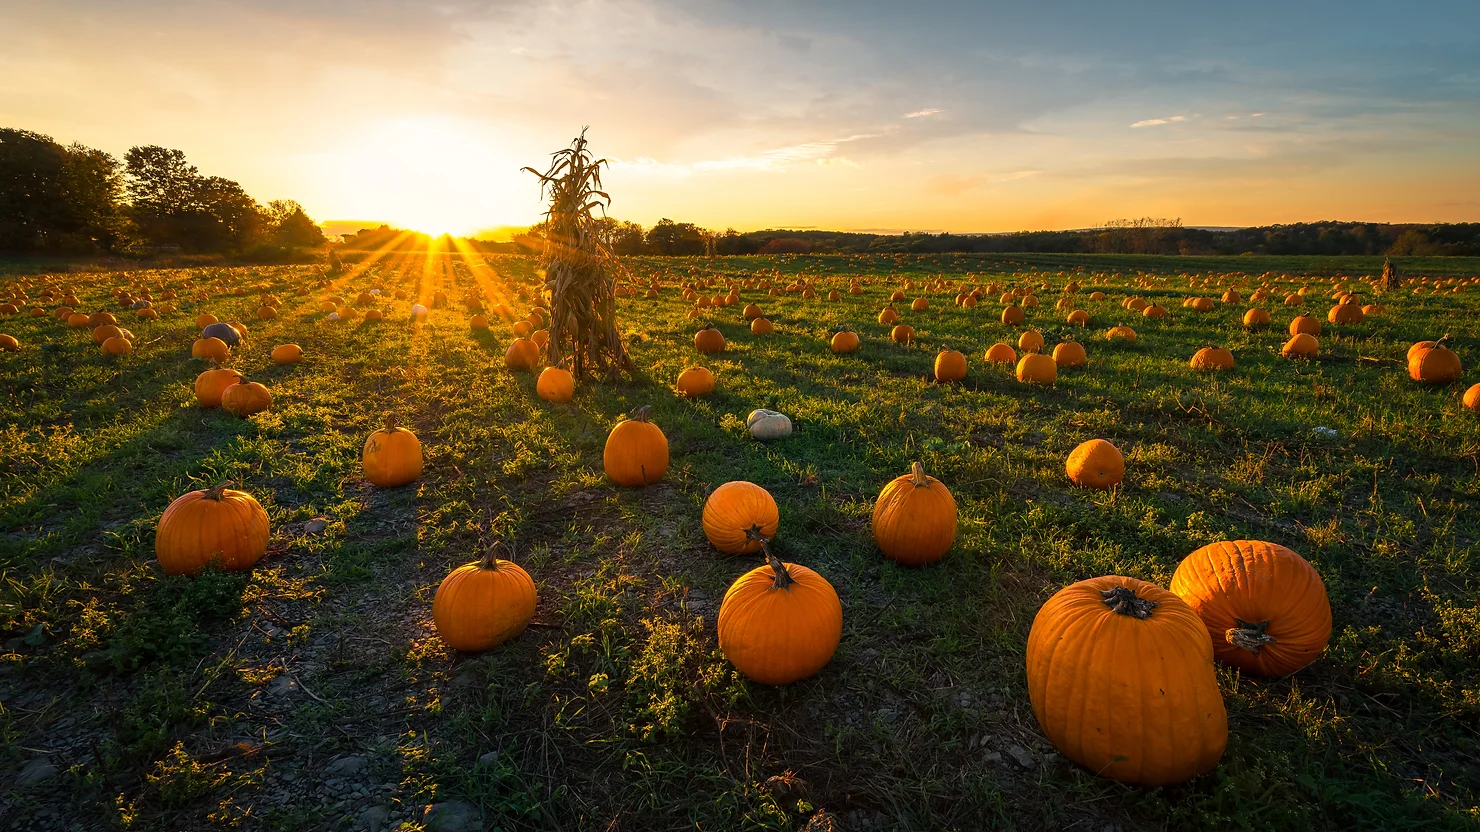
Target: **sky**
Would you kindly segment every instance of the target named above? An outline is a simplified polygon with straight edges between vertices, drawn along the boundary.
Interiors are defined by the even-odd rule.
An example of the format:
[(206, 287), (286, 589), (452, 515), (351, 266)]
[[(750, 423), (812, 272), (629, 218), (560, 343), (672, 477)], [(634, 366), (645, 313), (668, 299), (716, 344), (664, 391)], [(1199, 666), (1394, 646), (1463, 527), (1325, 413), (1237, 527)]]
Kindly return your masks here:
[(122, 155), (131, 145), (158, 144), (182, 150), (203, 173), (235, 179), (260, 200), (295, 198), (319, 221), (384, 222), (434, 233), (536, 222), (542, 208), (537, 181), (520, 166), (540, 167), (586, 125), (592, 150), (611, 161), (605, 178), (613, 216), (650, 225), (664, 217), (708, 227), (982, 232), (1091, 227), (1119, 217), (1180, 217), (1187, 225), (1238, 226), (1334, 219), (1391, 222), (1480, 221), (1480, 2), (1278, 2), (1200, 3), (623, 0), (360, 0), (0, 0), (0, 126), (20, 127)]

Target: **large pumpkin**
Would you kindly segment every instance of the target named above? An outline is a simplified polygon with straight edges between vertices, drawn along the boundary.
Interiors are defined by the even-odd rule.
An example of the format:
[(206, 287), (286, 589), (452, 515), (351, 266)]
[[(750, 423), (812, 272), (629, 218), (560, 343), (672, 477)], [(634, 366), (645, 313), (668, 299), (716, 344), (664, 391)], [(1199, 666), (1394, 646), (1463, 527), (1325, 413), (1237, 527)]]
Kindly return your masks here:
[(985, 355), (985, 360), (991, 363), (998, 363), (1015, 364), (1017, 360), (1017, 354), (1009, 344), (998, 342), (988, 349)]
[(714, 374), (708, 369), (704, 367), (690, 367), (681, 372), (677, 379), (676, 387), (680, 395), (689, 398), (706, 395), (715, 389), (716, 381)]
[(1192, 357), (1189, 363), (1192, 369), (1204, 371), (1219, 371), (1234, 368), (1234, 358), (1231, 352), (1226, 349), (1209, 345), (1202, 348)]
[(397, 487), (414, 481), (422, 475), (424, 461), (420, 442), (411, 430), (398, 427), (394, 417), (387, 417), (384, 428), (375, 431), (367, 438), (362, 451), (362, 466), (365, 478), (373, 484), (382, 487)]
[(161, 516), (156, 533), (156, 557), (166, 573), (171, 575), (194, 574), (206, 565), (214, 563), (226, 571), (247, 570), (265, 554), (270, 534), (269, 521), (261, 505), (249, 494), (228, 488), (231, 483), (222, 483), (211, 489), (192, 491), (174, 500)]
[(1441, 338), (1441, 342), (1419, 343), (1410, 348), (1408, 355), (1408, 371), (1412, 379), (1430, 384), (1442, 384), (1451, 382), (1461, 376), (1462, 366), (1459, 357), (1445, 345)]
[(896, 324), (891, 331), (891, 340), (896, 343), (907, 344), (912, 343), (915, 338), (915, 333), (912, 326), (905, 324)]
[(1087, 354), (1085, 348), (1077, 342), (1071, 341), (1059, 343), (1054, 349), (1051, 357), (1057, 367), (1081, 367), (1087, 363)]
[(544, 369), (538, 377), (536, 383), (536, 391), (538, 396), (547, 401), (560, 403), (569, 402), (573, 398), (575, 384), (573, 374), (565, 368), (552, 366)]
[(451, 649), (468, 652), (488, 650), (522, 633), (534, 615), (538, 593), (529, 574), (512, 561), (496, 558), (497, 548), (491, 548), (481, 561), (457, 568), (442, 581), (435, 593), (432, 608), (433, 621), (439, 636)]
[(1081, 444), (1074, 449), (1066, 460), (1066, 474), (1075, 484), (1085, 488), (1106, 489), (1114, 487), (1122, 481), (1125, 471), (1125, 463), (1122, 454), (1112, 443), (1102, 439), (1092, 439)]
[(195, 380), (194, 388), (196, 397), (200, 405), (207, 408), (216, 408), (222, 406), (222, 397), (225, 390), (241, 381), (243, 376), (235, 370), (217, 367), (200, 373)]
[(744, 574), (730, 586), (721, 604), (718, 619), (718, 642), (723, 654), (746, 677), (763, 685), (785, 685), (810, 676), (822, 669), (835, 653), (842, 631), (842, 607), (836, 592), (826, 579), (807, 567), (784, 562), (767, 552), (768, 563)]
[(708, 323), (694, 335), (694, 343), (696, 350), (701, 353), (708, 354), (722, 352), (725, 348), (725, 339), (723, 335), (712, 323)]
[(1212, 543), (1193, 552), (1178, 566), (1169, 588), (1189, 604), (1203, 621), (1210, 636), (1215, 658), (1242, 670), (1264, 676), (1286, 676), (1313, 662), (1327, 646), (1332, 626), (1332, 617), (1325, 587), (1318, 573), (1304, 558), (1284, 546), (1260, 541), (1237, 540)]
[(506, 351), (505, 358), (505, 368), (516, 371), (531, 371), (537, 366), (539, 358), (539, 348), (533, 341), (526, 338), (520, 337), (512, 341)]
[(855, 352), (860, 347), (860, 339), (856, 332), (844, 328), (832, 335), (830, 342), (830, 348), (832, 352), (841, 354)]
[(751, 553), (761, 549), (773, 538), (779, 525), (779, 512), (773, 497), (763, 488), (750, 482), (734, 481), (722, 485), (715, 489), (706, 500), (702, 515), (702, 525), (706, 536), (712, 544), (722, 552), (734, 555)]
[(1031, 704), (1040, 727), (1060, 753), (1094, 773), (1124, 782), (1152, 786), (1176, 783), (1213, 769), (1227, 744), (1227, 717), (1213, 665), (1213, 655), (1206, 628), (1192, 608), (1170, 591), (1130, 577), (1107, 576), (1081, 581), (1059, 591), (1037, 612), (1027, 641), (1027, 679)]
[(642, 487), (661, 480), (669, 464), (669, 445), (661, 429), (649, 421), (651, 409), (648, 405), (633, 410), (631, 418), (622, 421), (612, 429), (605, 444), (603, 456), (604, 471), (615, 484), (630, 487)]
[(914, 462), (910, 473), (898, 477), (886, 484), (876, 501), (872, 516), (872, 531), (877, 544), (887, 557), (904, 565), (922, 565), (940, 560), (952, 546), (958, 528), (958, 515), (955, 501), (947, 487), (933, 477), (927, 475), (919, 462)]
[(221, 408), (242, 418), (270, 409), (271, 397), (269, 390), (262, 383), (240, 381), (229, 386), (221, 394)]
[(271, 360), (276, 365), (285, 365), (295, 363), (302, 359), (304, 352), (300, 346), (291, 343), (277, 346), (273, 350), (271, 354)]
[(208, 337), (195, 340), (192, 345), (192, 358), (219, 362), (227, 360), (230, 354), (230, 347), (221, 339), (214, 337)]
[(963, 380), (967, 373), (966, 357), (961, 352), (944, 347), (938, 354), (935, 360), (934, 369), (935, 378), (940, 382), (951, 382)]
[(1056, 381), (1057, 369), (1057, 364), (1052, 357), (1043, 355), (1039, 353), (1029, 353), (1021, 357), (1016, 368), (1017, 381), (1044, 384), (1051, 384)]

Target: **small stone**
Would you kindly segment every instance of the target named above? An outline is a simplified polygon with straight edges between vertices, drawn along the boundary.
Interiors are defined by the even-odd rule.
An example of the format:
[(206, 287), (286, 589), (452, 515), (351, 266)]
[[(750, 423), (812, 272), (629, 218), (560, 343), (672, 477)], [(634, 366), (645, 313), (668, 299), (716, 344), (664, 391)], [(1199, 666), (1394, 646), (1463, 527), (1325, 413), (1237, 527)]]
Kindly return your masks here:
[(499, 751), (491, 751), (481, 755), (478, 759), (478, 764), (490, 767), (496, 766), (500, 758)]
[(284, 771), (278, 777), (285, 782), (291, 783), (295, 782), (299, 779), (299, 775), (297, 773), (290, 771)]
[(480, 810), (474, 804), (458, 800), (428, 805), (422, 821), (426, 832), (478, 832), (482, 827)]
[(45, 758), (38, 758), (28, 761), (16, 777), (15, 783), (16, 787), (25, 787), (37, 784), (52, 778), (58, 773), (58, 769)]
[(324, 518), (315, 518), (308, 521), (304, 524), (304, 534), (317, 535), (323, 533), (327, 528), (329, 524), (328, 520)]
[(363, 756), (346, 756), (333, 761), (325, 768), (325, 773), (329, 775), (342, 776), (354, 775), (363, 771), (368, 766), (368, 762)]
[(358, 817), (356, 827), (367, 832), (379, 832), (389, 819), (391, 812), (389, 806), (375, 806), (363, 810)]
[(1002, 760), (1002, 755), (998, 752), (993, 751), (985, 753), (984, 760), (989, 763), (1000, 763)]
[(270, 695), (277, 696), (287, 696), (298, 691), (300, 686), (289, 676), (285, 674), (277, 677), (272, 680), (267, 687), (267, 691)]
[(1020, 746), (1013, 746), (1008, 749), (1008, 753), (1017, 764), (1023, 768), (1030, 770), (1036, 768), (1037, 762), (1031, 752)]

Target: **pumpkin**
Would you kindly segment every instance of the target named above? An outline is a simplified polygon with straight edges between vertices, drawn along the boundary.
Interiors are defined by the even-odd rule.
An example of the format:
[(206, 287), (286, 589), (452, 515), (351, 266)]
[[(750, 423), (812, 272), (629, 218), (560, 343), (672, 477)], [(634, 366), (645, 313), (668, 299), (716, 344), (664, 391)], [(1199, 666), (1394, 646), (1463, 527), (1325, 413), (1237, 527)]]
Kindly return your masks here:
[(1125, 464), (1122, 454), (1112, 443), (1102, 439), (1092, 439), (1081, 444), (1074, 449), (1066, 460), (1066, 472), (1070, 480), (1080, 487), (1098, 489), (1110, 489), (1124, 480)]
[(1094, 291), (1089, 296), (1090, 301), (1102, 301), (1106, 299), (1106, 294), (1101, 291)]
[(103, 355), (115, 356), (127, 354), (133, 352), (133, 345), (129, 340), (121, 335), (117, 335), (108, 338), (101, 346), (101, 351)]
[(919, 462), (914, 462), (910, 473), (897, 477), (884, 486), (876, 501), (871, 522), (874, 538), (881, 551), (889, 558), (903, 565), (916, 566), (938, 561), (948, 552), (957, 534), (958, 518), (956, 503), (948, 488), (933, 477), (927, 475)]
[(97, 327), (92, 330), (91, 336), (96, 344), (101, 344), (113, 337), (120, 335), (122, 331), (117, 325), (105, 324)]
[(779, 513), (774, 498), (763, 488), (750, 482), (735, 481), (722, 484), (712, 492), (705, 503), (701, 520), (704, 532), (709, 541), (723, 553), (734, 555), (753, 553), (765, 547), (775, 535), (779, 524)]
[(1045, 343), (1043, 336), (1039, 332), (1030, 329), (1023, 332), (1020, 336), (1018, 342), (1018, 349), (1023, 352), (1029, 353), (1036, 352), (1041, 352)]
[(842, 635), (842, 607), (836, 592), (826, 579), (807, 567), (784, 562), (767, 552), (767, 563), (742, 575), (727, 590), (718, 615), (718, 643), (725, 656), (745, 677), (765, 685), (786, 685), (815, 674), (831, 660)]
[(1231, 352), (1226, 349), (1209, 345), (1202, 348), (1191, 358), (1189, 364), (1192, 369), (1206, 371), (1219, 371), (1234, 368), (1234, 358)]
[(1286, 676), (1312, 663), (1326, 648), (1332, 628), (1332, 615), (1325, 587), (1318, 573), (1303, 557), (1286, 547), (1261, 541), (1222, 541), (1199, 548), (1180, 563), (1169, 587), (1200, 616), (1211, 638), (1214, 658), (1244, 671), (1265, 676)]
[(458, 651), (473, 652), (488, 650), (521, 634), (533, 617), (537, 602), (537, 591), (532, 579), (526, 571), (511, 561), (497, 557), (500, 547), (494, 546), (478, 561), (455, 569), (439, 584), (432, 603), (433, 622), (439, 636), (448, 647)]
[(202, 407), (209, 408), (221, 407), (223, 393), (227, 388), (240, 382), (243, 378), (241, 374), (235, 370), (217, 367), (200, 373), (196, 378), (194, 387), (197, 400)]
[(276, 317), (276, 308), (265, 305), (258, 308), (256, 313), (260, 320), (270, 320)]
[(1318, 351), (1318, 340), (1313, 336), (1306, 333), (1299, 333), (1290, 338), (1281, 351), (1282, 356), (1288, 358), (1314, 358)]
[(411, 430), (398, 427), (394, 417), (388, 416), (382, 429), (376, 430), (367, 438), (362, 451), (362, 469), (366, 480), (379, 487), (397, 487), (413, 482), (421, 477), (423, 470), (423, 456), (420, 442)]
[(1464, 406), (1472, 410), (1480, 410), (1480, 384), (1475, 384), (1466, 391), (1462, 400)]
[(15, 352), (20, 350), (20, 342), (14, 336), (7, 334), (0, 334), (0, 350), (11, 352)]
[(756, 335), (764, 335), (769, 334), (774, 331), (774, 326), (772, 322), (763, 317), (758, 317), (751, 321), (750, 328), (751, 332)]
[(915, 333), (913, 327), (905, 324), (897, 324), (891, 331), (891, 340), (895, 343), (908, 344), (913, 342)]
[(72, 313), (66, 319), (67, 324), (70, 328), (77, 329), (90, 329), (89, 316), (81, 313)]
[(1189, 605), (1166, 589), (1129, 577), (1107, 576), (1076, 582), (1053, 595), (1035, 615), (1027, 644), (1026, 666), (1029, 695), (1038, 725), (1060, 753), (1094, 773), (1126, 783), (1153, 786), (1176, 783), (1213, 769), (1227, 744), (1227, 717), (1214, 669), (1212, 648), (1203, 622)]
[(1165, 308), (1155, 304), (1151, 304), (1146, 306), (1141, 310), (1143, 317), (1151, 319), (1158, 319), (1165, 318), (1168, 313)]
[(911, 311), (925, 311), (930, 307), (927, 299), (923, 297), (916, 297), (911, 303)]
[(1265, 309), (1255, 307), (1247, 310), (1243, 317), (1243, 326), (1250, 328), (1258, 328), (1266, 326), (1271, 323), (1271, 316)]
[(1461, 375), (1462, 367), (1459, 357), (1445, 345), (1442, 339), (1431, 344), (1420, 343), (1411, 348), (1408, 355), (1408, 369), (1411, 379), (1429, 384), (1445, 384), (1457, 379)]
[(893, 306), (886, 306), (879, 314), (877, 319), (880, 324), (887, 325), (891, 325), (895, 323), (899, 320), (899, 315)]
[(415, 320), (421, 320), (425, 319), (429, 312), (428, 308), (420, 304), (416, 304), (411, 307), (410, 314), (411, 318)]
[(961, 352), (947, 348), (943, 348), (936, 357), (934, 365), (934, 372), (937, 382), (950, 382), (959, 381), (965, 378), (967, 373), (966, 357)]
[(270, 534), (269, 520), (261, 505), (250, 494), (229, 488), (231, 483), (225, 482), (209, 489), (192, 491), (172, 501), (159, 520), (156, 533), (155, 557), (168, 575), (194, 575), (207, 565), (215, 563), (225, 571), (241, 571), (249, 568), (265, 554)]
[(1241, 302), (1242, 298), (1240, 293), (1237, 290), (1229, 288), (1222, 296), (1221, 301), (1226, 304), (1237, 304)]
[(296, 363), (302, 359), (304, 352), (301, 347), (296, 344), (284, 344), (274, 348), (271, 354), (271, 360), (276, 365), (284, 365)]
[(1023, 322), (1025, 315), (1024, 310), (1020, 307), (1016, 305), (1009, 305), (1004, 308), (1001, 317), (1001, 322), (1006, 325), (1016, 325)]
[(89, 326), (95, 328), (102, 326), (116, 325), (118, 322), (115, 317), (111, 313), (104, 311), (98, 311), (89, 316), (88, 323)]
[(716, 382), (715, 377), (711, 371), (704, 367), (691, 367), (684, 370), (678, 377), (676, 386), (680, 395), (690, 398), (708, 394), (714, 390)]
[(747, 320), (752, 321), (764, 317), (764, 313), (758, 305), (751, 303), (746, 306), (743, 311), (744, 316)]
[(221, 408), (242, 418), (270, 409), (271, 395), (267, 388), (260, 383), (239, 381), (225, 389), (221, 396)]
[(830, 347), (833, 353), (850, 353), (856, 351), (860, 345), (860, 339), (856, 332), (844, 329), (834, 334), (830, 340)]
[(763, 441), (789, 437), (793, 430), (792, 422), (788, 417), (780, 412), (762, 409), (758, 409), (751, 412), (747, 418), (747, 425), (754, 437)]
[(1010, 345), (998, 342), (988, 349), (985, 355), (985, 360), (992, 363), (1002, 363), (1015, 364), (1017, 360), (1017, 354)]
[(1086, 311), (1077, 309), (1070, 312), (1066, 319), (1067, 324), (1083, 327), (1088, 325), (1090, 318)]
[(1043, 355), (1039, 353), (1030, 353), (1022, 356), (1016, 367), (1016, 376), (1018, 381), (1045, 384), (1051, 384), (1056, 381), (1057, 369), (1057, 364), (1052, 357)]
[(1320, 321), (1308, 315), (1300, 315), (1293, 319), (1289, 327), (1289, 334), (1293, 336), (1304, 334), (1312, 336), (1320, 336), (1322, 329), (1322, 325)]
[(604, 447), (603, 464), (605, 473), (616, 484), (629, 487), (642, 487), (661, 480), (669, 464), (669, 449), (666, 437), (660, 429), (649, 421), (651, 412), (650, 405), (635, 409), (630, 418), (618, 423), (610, 432)]
[(1329, 310), (1327, 319), (1330, 324), (1359, 324), (1363, 322), (1364, 318), (1361, 306), (1355, 303), (1343, 303), (1336, 304)]
[(725, 337), (712, 323), (708, 323), (694, 335), (694, 346), (700, 353), (709, 354), (722, 352), (725, 348)]
[(571, 401), (573, 397), (575, 384), (573, 374), (564, 368), (551, 366), (544, 369), (538, 377), (536, 383), (536, 392), (539, 397), (547, 401), (562, 403)]
[(518, 371), (532, 371), (537, 366), (539, 358), (539, 349), (533, 341), (522, 337), (512, 341), (506, 351), (505, 358), (505, 365), (507, 369)]
[(236, 347), (240, 342), (242, 334), (230, 324), (217, 322), (204, 327), (202, 331), (202, 338), (217, 338), (224, 342), (230, 347)]
[(1068, 341), (1057, 344), (1052, 354), (1052, 359), (1058, 367), (1077, 367), (1084, 366), (1087, 362), (1087, 355), (1084, 347), (1079, 343), (1072, 341)]

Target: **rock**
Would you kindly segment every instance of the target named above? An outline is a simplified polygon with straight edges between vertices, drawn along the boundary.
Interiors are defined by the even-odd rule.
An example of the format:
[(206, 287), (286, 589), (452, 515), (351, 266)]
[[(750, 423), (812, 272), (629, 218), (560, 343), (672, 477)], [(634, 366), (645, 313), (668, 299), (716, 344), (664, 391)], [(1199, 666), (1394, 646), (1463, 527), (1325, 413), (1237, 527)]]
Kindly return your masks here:
[(299, 685), (289, 676), (285, 674), (277, 677), (272, 680), (267, 687), (267, 691), (270, 695), (277, 696), (287, 696), (299, 690)]
[(315, 518), (308, 521), (304, 524), (304, 533), (310, 535), (315, 535), (322, 534), (327, 528), (329, 524), (328, 520), (324, 518)]
[(497, 751), (491, 751), (481, 755), (478, 759), (478, 764), (490, 767), (497, 766), (501, 754)]
[(1002, 760), (1002, 755), (998, 752), (993, 751), (985, 753), (984, 760), (989, 763), (1000, 763)]
[(58, 769), (45, 758), (36, 758), (26, 763), (17, 776), (15, 780), (16, 787), (25, 787), (41, 783), (52, 778), (58, 773)]
[(362, 756), (346, 756), (333, 761), (325, 769), (325, 774), (333, 776), (347, 776), (357, 774), (365, 770), (368, 766), (368, 761)]
[(434, 804), (427, 807), (423, 817), (423, 826), (427, 832), (478, 832), (482, 829), (481, 810), (469, 802), (457, 800)]
[(1008, 749), (1008, 753), (1017, 764), (1023, 768), (1030, 770), (1036, 768), (1037, 762), (1030, 751), (1020, 746), (1013, 746)]

